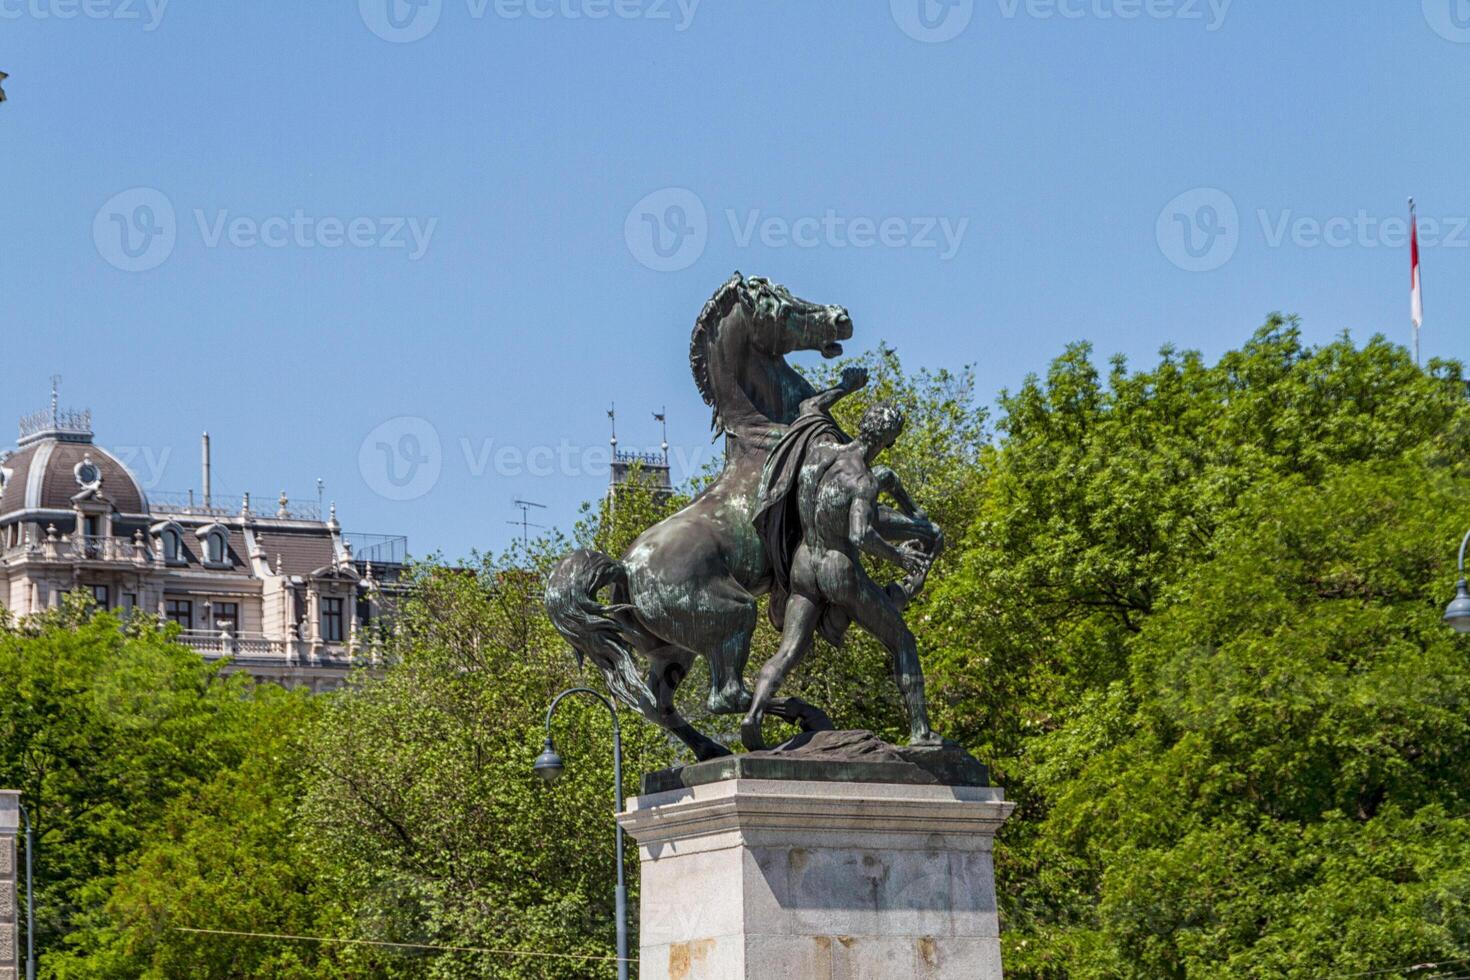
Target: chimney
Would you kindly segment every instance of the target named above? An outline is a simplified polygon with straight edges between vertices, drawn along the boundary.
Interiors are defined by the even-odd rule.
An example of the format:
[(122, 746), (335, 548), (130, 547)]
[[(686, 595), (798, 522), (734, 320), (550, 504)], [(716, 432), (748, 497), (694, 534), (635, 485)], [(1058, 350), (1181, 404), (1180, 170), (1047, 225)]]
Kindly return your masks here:
[(202, 478), (203, 506), (208, 509), (211, 505), (211, 461), (210, 438), (206, 430), (202, 437)]

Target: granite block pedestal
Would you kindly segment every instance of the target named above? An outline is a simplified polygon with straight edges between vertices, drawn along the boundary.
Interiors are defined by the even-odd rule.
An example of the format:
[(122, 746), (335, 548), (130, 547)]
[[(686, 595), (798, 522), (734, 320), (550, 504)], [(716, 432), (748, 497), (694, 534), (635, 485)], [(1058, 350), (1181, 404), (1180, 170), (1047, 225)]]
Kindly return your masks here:
[[(993, 837), (1012, 809), (999, 789), (981, 785), (955, 786), (936, 782), (947, 770), (892, 757), (863, 760), (855, 771), (819, 758), (803, 760), (763, 753), (706, 763), (646, 778), (643, 794), (630, 800), (619, 821), (639, 845), (641, 858), (640, 977), (644, 980), (994, 980), (1002, 977), (992, 858)], [(836, 778), (859, 773), (865, 781)]]
[(0, 790), (0, 980), (16, 980), (19, 974), (21, 958), (21, 942), (20, 925), (22, 916), (17, 897), (18, 857), (17, 839), (21, 825), (19, 791)]

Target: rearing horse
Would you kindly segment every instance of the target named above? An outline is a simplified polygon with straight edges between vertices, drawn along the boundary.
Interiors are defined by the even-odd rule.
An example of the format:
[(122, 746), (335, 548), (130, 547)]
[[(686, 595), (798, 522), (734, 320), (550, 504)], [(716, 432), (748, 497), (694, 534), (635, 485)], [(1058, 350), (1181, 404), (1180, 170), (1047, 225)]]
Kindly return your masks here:
[[(758, 482), (767, 455), (814, 387), (785, 362), (785, 354), (800, 350), (820, 351), (828, 359), (842, 354), (840, 342), (852, 336), (852, 321), (843, 307), (810, 303), (761, 277), (743, 278), (737, 271), (708, 301), (694, 326), (689, 357), (697, 386), (713, 411), (713, 428), (727, 436), (722, 474), (687, 506), (641, 534), (620, 562), (598, 552), (579, 550), (562, 559), (548, 578), (545, 601), (552, 622), (581, 656), (593, 660), (615, 696), (684, 741), (700, 760), (728, 754), (728, 749), (693, 728), (674, 708), (674, 693), (697, 655), (707, 657), (711, 672), (708, 708), (716, 714), (744, 713), (751, 699), (742, 679), (757, 621), (757, 597), (769, 590), (772, 577), (769, 560), (751, 521)], [(635, 650), (650, 662), (645, 676), (639, 671)], [(603, 604), (598, 593), (610, 588), (611, 602)]]

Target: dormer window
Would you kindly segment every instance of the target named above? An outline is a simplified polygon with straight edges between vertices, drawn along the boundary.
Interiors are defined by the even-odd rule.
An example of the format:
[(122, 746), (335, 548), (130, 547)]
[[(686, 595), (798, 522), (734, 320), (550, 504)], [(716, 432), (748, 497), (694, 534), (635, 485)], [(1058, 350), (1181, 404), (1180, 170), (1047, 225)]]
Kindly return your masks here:
[(164, 521), (152, 526), (151, 531), (158, 550), (167, 565), (182, 565), (187, 563), (182, 527), (173, 521)]
[(205, 566), (221, 568), (231, 567), (228, 547), (228, 531), (222, 524), (214, 523), (198, 529), (195, 534), (199, 540)]

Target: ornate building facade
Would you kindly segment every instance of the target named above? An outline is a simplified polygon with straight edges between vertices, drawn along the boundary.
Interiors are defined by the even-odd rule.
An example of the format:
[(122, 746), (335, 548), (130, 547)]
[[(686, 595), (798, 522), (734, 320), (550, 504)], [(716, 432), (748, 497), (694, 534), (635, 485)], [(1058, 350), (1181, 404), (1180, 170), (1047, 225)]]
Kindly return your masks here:
[(292, 504), (283, 493), (273, 506), (258, 510), (248, 497), (224, 502), (209, 495), (207, 435), (202, 498), (150, 496), (124, 463), (94, 442), (90, 414), (59, 411), (54, 393), (50, 410), (22, 419), (17, 450), (0, 456), (0, 604), (15, 618), (59, 606), (68, 593), (81, 591), (102, 608), (178, 624), (180, 640), (210, 659), (224, 658), (261, 679), (321, 689), (339, 685), (351, 668), (377, 664), (376, 636), (406, 558), (406, 540), (400, 537), (357, 536), (371, 545), (354, 556), (353, 536), (342, 533), (334, 505), (324, 521), (318, 506)]

